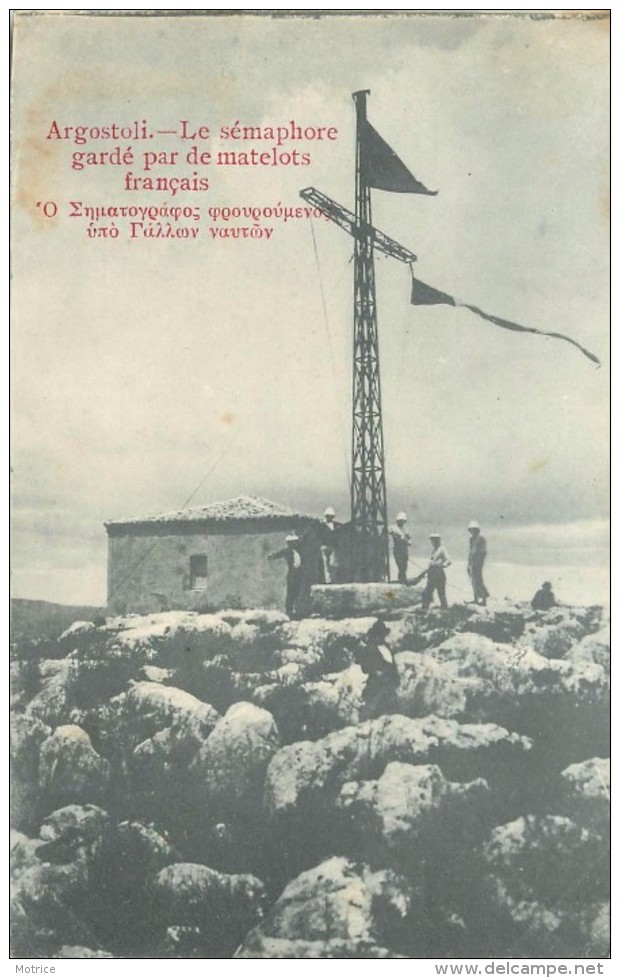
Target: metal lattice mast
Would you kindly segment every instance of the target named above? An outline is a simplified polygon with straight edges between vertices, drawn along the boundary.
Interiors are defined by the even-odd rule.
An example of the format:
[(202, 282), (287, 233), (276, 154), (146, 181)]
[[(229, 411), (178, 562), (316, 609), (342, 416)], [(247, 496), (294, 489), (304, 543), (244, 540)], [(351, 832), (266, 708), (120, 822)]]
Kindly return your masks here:
[(353, 555), (353, 579), (359, 581), (380, 581), (389, 577), (386, 489), (376, 299), (371, 211), (371, 193), (364, 174), (362, 140), (366, 117), (367, 90), (353, 93), (357, 116), (356, 139), (356, 190), (354, 272), (353, 412), (352, 445), (351, 521), (357, 543)]

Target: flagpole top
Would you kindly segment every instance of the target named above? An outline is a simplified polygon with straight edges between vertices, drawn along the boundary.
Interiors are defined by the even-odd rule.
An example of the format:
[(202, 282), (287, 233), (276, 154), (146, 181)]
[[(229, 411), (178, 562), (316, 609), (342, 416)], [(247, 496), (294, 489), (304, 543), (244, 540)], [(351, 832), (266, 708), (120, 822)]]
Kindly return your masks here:
[(366, 97), (371, 93), (369, 89), (356, 91), (352, 95), (355, 105), (355, 109), (357, 118), (358, 130), (366, 121), (367, 106), (366, 105)]

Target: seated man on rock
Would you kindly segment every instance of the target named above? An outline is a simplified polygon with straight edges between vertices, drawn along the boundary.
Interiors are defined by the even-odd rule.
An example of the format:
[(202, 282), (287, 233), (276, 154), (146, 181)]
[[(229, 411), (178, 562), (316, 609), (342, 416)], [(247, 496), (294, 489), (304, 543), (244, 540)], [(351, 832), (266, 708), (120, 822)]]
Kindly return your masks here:
[(551, 582), (545, 581), (532, 598), (531, 607), (537, 611), (545, 611), (558, 605), (553, 591)]
[(384, 622), (379, 620), (372, 627), (365, 638), (360, 643), (355, 655), (355, 660), (367, 678), (363, 695), (363, 703), (359, 719), (373, 718), (394, 710), (394, 694), (398, 686), (399, 678), (393, 655), (385, 643), (388, 635), (388, 629)]

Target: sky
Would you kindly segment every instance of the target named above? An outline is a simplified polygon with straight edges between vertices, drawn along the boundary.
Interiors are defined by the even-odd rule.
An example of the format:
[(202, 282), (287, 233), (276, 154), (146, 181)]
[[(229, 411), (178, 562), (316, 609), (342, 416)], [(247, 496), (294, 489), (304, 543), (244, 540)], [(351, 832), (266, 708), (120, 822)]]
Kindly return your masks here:
[[(410, 271), (398, 262), (377, 256), (376, 269), (389, 510), (407, 509), (416, 552), (424, 554), (428, 530), (439, 526), (454, 549), (464, 548), (468, 520), (480, 520), (497, 564), (585, 567), (598, 574), (607, 561), (609, 342), (608, 21), (502, 15), (459, 17), (429, 15), (304, 18), (241, 16), (177, 18), (17, 14), (14, 41), (13, 98), (13, 312), (12, 339), (13, 587), (15, 595), (74, 603), (105, 603), (107, 519), (153, 514), (243, 494), (258, 495), (320, 514), (328, 502), (347, 519), (352, 331), (352, 241), (343, 230), (323, 220), (261, 220), (274, 231), (269, 239), (213, 239), (208, 210), (228, 206), (297, 207), (299, 189), (312, 185), (352, 210), (354, 202), (354, 90), (369, 89), (368, 118), (434, 197), (373, 192), (373, 223), (416, 253), (420, 279), (498, 316), (571, 335), (603, 361), (599, 370), (567, 343), (500, 330), (463, 309), (410, 306)], [(72, 151), (111, 149), (116, 142), (81, 145), (46, 138), (52, 124), (97, 126), (143, 119), (154, 129), (177, 129), (182, 119), (212, 129), (206, 150), (231, 149), (217, 138), (221, 125), (336, 126), (337, 140), (299, 144), (313, 159), (309, 167), (164, 167), (156, 172), (178, 176), (198, 170), (211, 181), (207, 192), (126, 191), (123, 166), (70, 167)], [(193, 240), (91, 239), (84, 220), (69, 218), (71, 200), (87, 205), (175, 204), (201, 207), (200, 234)], [(58, 216), (46, 219), (36, 201), (58, 203)], [(188, 151), (176, 140), (161, 136), (154, 146)]]

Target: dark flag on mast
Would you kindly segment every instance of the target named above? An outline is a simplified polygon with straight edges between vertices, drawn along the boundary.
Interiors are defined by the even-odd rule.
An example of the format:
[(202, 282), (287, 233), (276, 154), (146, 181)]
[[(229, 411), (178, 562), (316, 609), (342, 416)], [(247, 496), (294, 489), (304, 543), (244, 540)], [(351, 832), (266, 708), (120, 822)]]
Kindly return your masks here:
[(598, 366), (601, 366), (598, 358), (569, 336), (555, 332), (545, 331), (532, 327), (528, 327), (485, 313), (478, 307), (461, 301), (446, 293), (429, 286), (415, 278), (412, 272), (412, 286), (411, 305), (426, 305), (445, 304), (457, 307), (465, 307), (482, 318), (502, 328), (514, 331), (540, 335), (563, 340), (577, 347), (584, 355)]
[(436, 195), (437, 191), (429, 190), (413, 176), (406, 166), (370, 123), (366, 120), (363, 126), (361, 144), (361, 161), (362, 175), (366, 186), (391, 192), (402, 193), (414, 193), (428, 195)]

